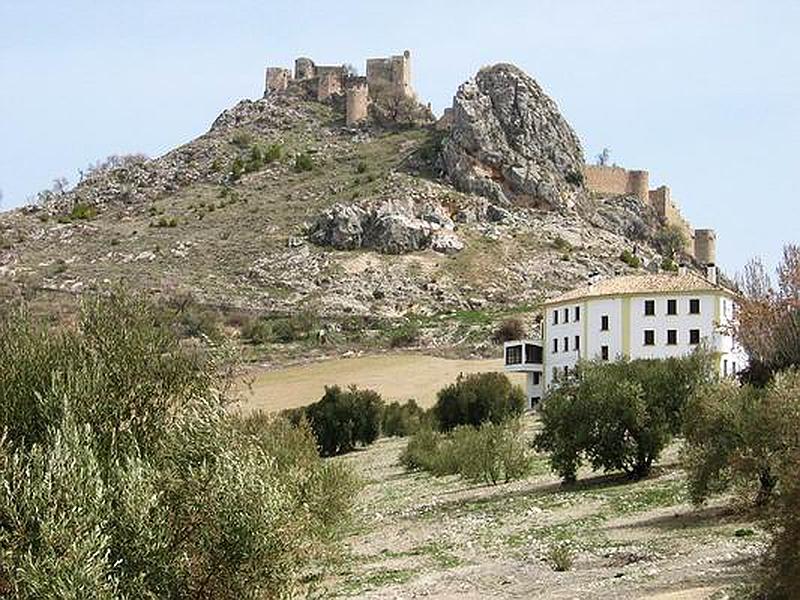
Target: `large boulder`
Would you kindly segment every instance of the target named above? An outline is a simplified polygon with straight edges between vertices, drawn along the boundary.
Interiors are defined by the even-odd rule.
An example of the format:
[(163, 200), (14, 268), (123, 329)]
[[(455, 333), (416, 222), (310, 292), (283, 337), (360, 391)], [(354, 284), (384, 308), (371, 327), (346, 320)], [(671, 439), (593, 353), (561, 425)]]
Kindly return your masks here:
[(460, 86), (453, 102), (452, 126), (443, 147), (443, 160), (446, 172), (455, 186), (464, 192), (482, 195), (501, 204), (517, 204), (558, 209), (571, 207), (582, 188), (583, 155), (579, 139), (558, 110), (557, 106), (542, 90), (535, 80), (513, 65), (499, 64), (481, 69), (475, 77)]
[(399, 254), (432, 248), (440, 252), (451, 253), (459, 250), (464, 246), (453, 232), (454, 223), (442, 205), (433, 201), (415, 202), (410, 199), (391, 199), (376, 201), (368, 201), (361, 205), (337, 203), (318, 216), (309, 228), (309, 237), (314, 243), (342, 250), (365, 248), (373, 249), (386, 254)]

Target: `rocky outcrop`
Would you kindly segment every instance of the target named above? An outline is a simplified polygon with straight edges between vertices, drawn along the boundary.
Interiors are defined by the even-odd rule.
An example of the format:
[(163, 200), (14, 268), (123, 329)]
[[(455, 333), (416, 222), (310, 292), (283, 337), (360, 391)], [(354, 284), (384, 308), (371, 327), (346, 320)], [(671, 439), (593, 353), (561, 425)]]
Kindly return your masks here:
[(362, 205), (337, 203), (317, 217), (309, 229), (309, 239), (319, 245), (330, 246), (342, 250), (365, 248), (373, 249), (386, 254), (401, 254), (431, 248), (440, 252), (451, 253), (463, 249), (463, 244), (453, 232), (454, 223), (441, 204), (430, 201), (417, 203), (407, 199), (376, 201)]
[(579, 140), (554, 103), (531, 77), (513, 65), (501, 64), (482, 69), (476, 77), (461, 85), (454, 99), (450, 133), (444, 144), (442, 156), (445, 170), (453, 184), (462, 191), (479, 194), (502, 204), (512, 203), (558, 209), (571, 207), (582, 188), (581, 171), (584, 161)]

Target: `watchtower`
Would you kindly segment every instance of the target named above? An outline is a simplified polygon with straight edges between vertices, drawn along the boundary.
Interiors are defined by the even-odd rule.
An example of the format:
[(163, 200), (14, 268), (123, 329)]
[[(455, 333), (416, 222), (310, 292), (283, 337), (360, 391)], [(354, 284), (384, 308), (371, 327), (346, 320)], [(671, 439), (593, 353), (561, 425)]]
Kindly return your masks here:
[(368, 117), (369, 91), (367, 80), (365, 77), (355, 77), (348, 80), (346, 91), (346, 122), (347, 126), (352, 126), (357, 125), (366, 121)]

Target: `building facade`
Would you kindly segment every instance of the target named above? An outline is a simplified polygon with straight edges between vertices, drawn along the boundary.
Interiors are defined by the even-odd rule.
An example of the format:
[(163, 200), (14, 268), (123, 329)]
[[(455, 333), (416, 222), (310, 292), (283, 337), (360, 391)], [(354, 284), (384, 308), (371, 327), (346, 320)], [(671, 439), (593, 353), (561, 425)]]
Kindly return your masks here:
[[(735, 294), (717, 283), (715, 267), (710, 266), (706, 278), (687, 272), (623, 276), (584, 286), (543, 303), (542, 339), (507, 342), (504, 347), (506, 371), (525, 372), (527, 376), (526, 394), (532, 407), (540, 400), (549, 387), (570, 374), (581, 360), (656, 359), (685, 356), (702, 344), (715, 354), (720, 376), (733, 376), (747, 365), (747, 356), (734, 343), (730, 329), (734, 316)], [(539, 352), (525, 350), (529, 346), (539, 346)]]

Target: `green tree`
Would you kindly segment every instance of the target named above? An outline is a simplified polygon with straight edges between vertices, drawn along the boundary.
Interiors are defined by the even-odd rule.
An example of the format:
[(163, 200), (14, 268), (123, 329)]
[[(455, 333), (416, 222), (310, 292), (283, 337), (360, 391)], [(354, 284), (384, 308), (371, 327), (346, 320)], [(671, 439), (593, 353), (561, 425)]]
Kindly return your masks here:
[(442, 431), (448, 431), (459, 425), (479, 426), (485, 422), (499, 423), (506, 419), (520, 415), (524, 411), (525, 401), (524, 393), (518, 386), (514, 386), (505, 374), (492, 372), (460, 375), (456, 382), (440, 390), (437, 395), (437, 401), (433, 409), (433, 413)]
[(550, 454), (551, 468), (567, 482), (575, 481), (579, 467), (585, 459), (596, 469), (608, 471), (622, 471), (632, 478), (639, 478), (647, 475), (663, 449), (680, 429), (684, 407), (693, 390), (707, 380), (712, 372), (710, 355), (701, 350), (688, 357), (659, 360), (625, 360), (612, 363), (594, 362), (579, 365), (575, 374), (550, 390), (541, 407), (542, 430), (535, 439), (535, 447)]

